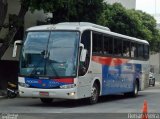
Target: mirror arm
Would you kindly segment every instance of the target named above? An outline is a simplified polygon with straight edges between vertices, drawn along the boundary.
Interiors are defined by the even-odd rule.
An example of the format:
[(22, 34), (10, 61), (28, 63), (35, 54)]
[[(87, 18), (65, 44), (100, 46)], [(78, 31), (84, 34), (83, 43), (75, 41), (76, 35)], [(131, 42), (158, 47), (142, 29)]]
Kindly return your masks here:
[(22, 44), (22, 40), (18, 40), (14, 42), (13, 52), (12, 57), (16, 57), (17, 51), (17, 46), (18, 44)]

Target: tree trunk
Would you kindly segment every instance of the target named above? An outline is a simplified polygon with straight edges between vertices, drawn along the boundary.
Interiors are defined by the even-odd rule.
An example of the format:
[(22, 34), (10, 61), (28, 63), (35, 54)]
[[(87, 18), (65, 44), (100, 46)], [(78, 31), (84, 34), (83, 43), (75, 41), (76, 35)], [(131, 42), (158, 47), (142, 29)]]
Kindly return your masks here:
[(7, 12), (8, 4), (7, 5), (7, 0), (0, 0), (0, 32), (2, 28), (3, 27), (6, 16)]
[[(12, 42), (13, 42), (14, 38), (15, 35), (21, 26), (21, 25), (25, 25), (23, 24), (19, 25), (14, 25), (13, 23), (13, 29), (12, 27), (5, 39), (5, 41), (1, 47), (0, 50), (0, 60), (2, 58), (5, 52)], [(24, 18), (29, 8), (29, 0), (21, 0), (21, 7), (19, 13), (17, 17), (17, 24), (20, 23), (18, 22), (24, 23)]]

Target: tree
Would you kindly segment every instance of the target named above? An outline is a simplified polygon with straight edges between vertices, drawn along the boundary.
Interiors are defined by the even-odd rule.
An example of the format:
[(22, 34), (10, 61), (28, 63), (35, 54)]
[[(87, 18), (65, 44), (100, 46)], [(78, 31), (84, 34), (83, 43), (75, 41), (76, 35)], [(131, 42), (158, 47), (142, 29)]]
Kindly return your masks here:
[[(145, 39), (151, 43), (149, 44), (153, 44), (160, 41), (160, 36), (159, 32), (156, 28), (156, 20), (150, 15), (144, 12), (137, 10), (128, 10), (124, 8), (121, 4), (117, 3), (111, 5), (104, 3), (104, 9), (99, 20), (98, 19), (98, 23), (108, 27), (112, 30), (111, 31), (126, 35), (142, 39)], [(156, 50), (153, 46), (152, 48), (151, 46), (152, 50)]]
[[(3, 43), (0, 49), (0, 59), (1, 59), (7, 49), (13, 41), (14, 39), (14, 37), (17, 32), (22, 25), (23, 25), (24, 21), (25, 14), (26, 14), (29, 8), (30, 2), (30, 0), (23, 0), (19, 1), (21, 2), (21, 7), (19, 12), (17, 16), (16, 15), (12, 21), (12, 25), (11, 29), (5, 38)], [(5, 19), (5, 16), (2, 18)]]
[(96, 23), (98, 18), (99, 18), (101, 11), (102, 13), (103, 7), (103, 0), (46, 0), (31, 0), (31, 2), (30, 7), (31, 11), (38, 10), (44, 10), (44, 12), (49, 12), (53, 13), (53, 21), (51, 22), (55, 23), (67, 21), (74, 22), (84, 21)]
[(7, 0), (0, 0), (0, 32), (3, 26), (4, 28), (4, 22), (6, 17), (8, 5), (7, 2)]

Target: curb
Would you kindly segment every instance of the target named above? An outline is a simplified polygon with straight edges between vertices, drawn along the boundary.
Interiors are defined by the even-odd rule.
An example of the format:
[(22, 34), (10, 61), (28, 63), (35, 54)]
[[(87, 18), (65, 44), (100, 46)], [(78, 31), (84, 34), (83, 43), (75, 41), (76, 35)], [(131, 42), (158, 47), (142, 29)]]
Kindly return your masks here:
[(0, 96), (0, 99), (5, 99), (7, 97), (5, 96)]

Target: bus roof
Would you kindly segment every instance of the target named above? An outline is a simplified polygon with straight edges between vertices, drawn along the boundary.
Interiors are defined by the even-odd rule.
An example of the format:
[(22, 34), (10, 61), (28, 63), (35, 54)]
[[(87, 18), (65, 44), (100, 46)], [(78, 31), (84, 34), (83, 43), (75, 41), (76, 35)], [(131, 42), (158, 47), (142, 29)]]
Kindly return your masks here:
[(85, 30), (91, 30), (96, 31), (100, 33), (103, 33), (119, 37), (132, 40), (135, 41), (144, 43), (149, 44), (146, 40), (144, 40), (128, 36), (117, 33), (110, 31), (111, 30), (107, 27), (102, 26), (95, 24), (87, 22), (63, 22), (65, 23), (60, 23), (52, 25), (44, 25), (31, 27), (26, 30), (29, 31), (42, 31), (57, 30), (77, 30), (83, 32)]

